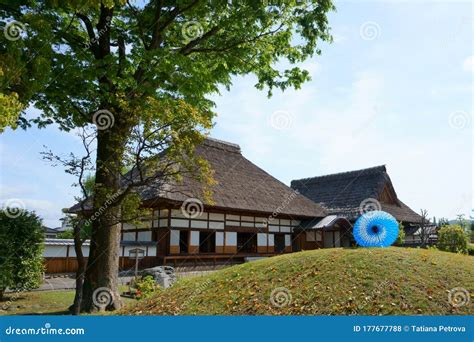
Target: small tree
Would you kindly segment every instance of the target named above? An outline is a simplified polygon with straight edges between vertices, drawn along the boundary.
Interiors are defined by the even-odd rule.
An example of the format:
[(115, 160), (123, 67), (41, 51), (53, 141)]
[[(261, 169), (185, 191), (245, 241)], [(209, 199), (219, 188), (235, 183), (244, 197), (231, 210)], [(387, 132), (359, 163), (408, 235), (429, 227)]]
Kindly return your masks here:
[(6, 208), (0, 211), (0, 299), (2, 299), (4, 292), (7, 288), (13, 290), (20, 290), (24, 291), (40, 286), (43, 269), (43, 262), (42, 255), (44, 238), (41, 219), (33, 212), (24, 211), (20, 211), (16, 208)]
[(395, 242), (396, 245), (403, 245), (405, 241), (405, 234), (404, 227), (402, 223), (403, 222), (399, 222), (399, 229), (397, 238)]
[(439, 237), (437, 246), (440, 250), (457, 253), (461, 253), (466, 254), (468, 249), (468, 240), (466, 235), (462, 227), (458, 225), (450, 225), (442, 227), (439, 231)]
[(424, 209), (421, 209), (420, 212), (421, 219), (419, 229), (419, 234), (421, 242), (420, 247), (424, 247), (428, 244), (429, 238), (431, 231), (430, 223), (428, 217), (428, 211)]

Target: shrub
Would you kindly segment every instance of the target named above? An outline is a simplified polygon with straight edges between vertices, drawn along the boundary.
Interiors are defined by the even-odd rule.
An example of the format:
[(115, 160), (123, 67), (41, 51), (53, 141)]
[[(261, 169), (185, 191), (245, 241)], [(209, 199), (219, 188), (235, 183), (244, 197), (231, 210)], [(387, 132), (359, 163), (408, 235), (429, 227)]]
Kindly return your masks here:
[(41, 284), (42, 274), (44, 269), (42, 256), (44, 235), (41, 220), (34, 212), (29, 212), (24, 210), (20, 211), (16, 208), (7, 208), (0, 211), (0, 300), (7, 288), (11, 290), (20, 291), (25, 291), (37, 287)]
[(474, 257), (474, 243), (473, 245), (472, 243), (468, 245), (468, 253), (469, 255), (473, 255)]
[(441, 228), (438, 233), (438, 241), (437, 245), (438, 249), (445, 251), (457, 253), (461, 253), (466, 254), (468, 251), (468, 240), (464, 230), (461, 226), (457, 225), (448, 225)]
[(139, 299), (146, 298), (150, 296), (154, 293), (159, 290), (159, 286), (156, 283), (154, 279), (150, 274), (146, 276), (139, 279), (135, 282), (136, 294), (136, 298)]
[(405, 241), (405, 233), (403, 224), (400, 221), (399, 226), (399, 230), (397, 238), (395, 242), (395, 245), (403, 245)]

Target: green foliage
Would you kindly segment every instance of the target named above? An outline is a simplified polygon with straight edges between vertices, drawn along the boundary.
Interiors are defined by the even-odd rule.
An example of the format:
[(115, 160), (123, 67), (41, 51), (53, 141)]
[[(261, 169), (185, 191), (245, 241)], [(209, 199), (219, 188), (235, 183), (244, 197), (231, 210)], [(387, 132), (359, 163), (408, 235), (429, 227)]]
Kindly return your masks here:
[[(65, 130), (92, 122), (93, 113), (105, 105), (115, 116), (116, 125), (123, 125), (127, 120), (132, 126), (139, 122), (150, 96), (158, 101), (170, 101), (181, 99), (209, 117), (214, 115), (209, 111), (214, 104), (208, 98), (209, 94), (218, 93), (220, 86), (230, 88), (233, 75), (255, 74), (258, 89), (268, 88), (269, 95), (275, 89), (299, 88), (302, 83), (310, 79), (308, 72), (290, 64), (298, 64), (314, 54), (320, 54), (318, 40), (331, 41), (326, 13), (334, 8), (332, 1), (326, 0), (273, 2), (245, 0), (235, 2), (182, 0), (174, 2), (145, 1), (140, 7), (123, 1), (36, 1), (9, 1), (0, 10), (1, 18), (12, 18), (21, 24), (21, 34), (17, 40), (0, 39), (1, 68), (11, 73), (3, 78), (0, 91), (7, 95), (15, 91), (23, 105), (34, 105), (43, 113), (32, 121), (42, 126), (56, 122)], [(281, 61), (288, 61), (290, 66), (282, 70), (274, 65)], [(11, 22), (4, 20), (0, 30)], [(26, 125), (26, 119), (22, 113), (21, 122)]]
[(397, 238), (395, 242), (396, 245), (403, 245), (405, 241), (405, 232), (404, 227), (402, 223), (403, 222), (399, 222), (399, 229)]
[(450, 252), (467, 254), (468, 250), (468, 240), (463, 228), (458, 225), (449, 225), (441, 228), (438, 232), (438, 239), (437, 248), (441, 250)]
[(57, 234), (57, 238), (60, 239), (73, 239), (74, 237), (74, 233), (72, 229), (68, 230), (66, 230)]
[(41, 279), (43, 270), (43, 260), (42, 255), (44, 238), (41, 219), (33, 212), (21, 211), (19, 215), (10, 215), (13, 211), (9, 208), (0, 211), (0, 292), (2, 292), (7, 288), (22, 291), (38, 287), (41, 283)]
[(469, 255), (473, 255), (474, 257), (474, 245), (473, 243), (469, 243), (471, 244), (468, 244), (468, 253)]
[(160, 288), (156, 283), (154, 279), (151, 275), (147, 275), (147, 276), (141, 278), (136, 281), (134, 285), (136, 289), (136, 299), (141, 299), (149, 297), (154, 294), (158, 291), (160, 290)]

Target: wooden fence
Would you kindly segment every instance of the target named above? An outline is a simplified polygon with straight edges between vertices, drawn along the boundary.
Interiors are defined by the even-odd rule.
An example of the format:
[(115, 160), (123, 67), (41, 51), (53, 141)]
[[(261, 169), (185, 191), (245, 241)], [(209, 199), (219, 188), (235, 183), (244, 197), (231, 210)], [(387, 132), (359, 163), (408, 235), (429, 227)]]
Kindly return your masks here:
[[(76, 272), (78, 265), (77, 261), (75, 257), (44, 257), (45, 273), (49, 274), (54, 273), (72, 273)], [(119, 263), (119, 267), (120, 271), (129, 270), (133, 270), (135, 267), (135, 260), (133, 260), (128, 257), (120, 257)], [(139, 269), (142, 269), (157, 266), (159, 263), (157, 258), (149, 256), (139, 260)], [(85, 259), (87, 263), (87, 258), (85, 258)]]

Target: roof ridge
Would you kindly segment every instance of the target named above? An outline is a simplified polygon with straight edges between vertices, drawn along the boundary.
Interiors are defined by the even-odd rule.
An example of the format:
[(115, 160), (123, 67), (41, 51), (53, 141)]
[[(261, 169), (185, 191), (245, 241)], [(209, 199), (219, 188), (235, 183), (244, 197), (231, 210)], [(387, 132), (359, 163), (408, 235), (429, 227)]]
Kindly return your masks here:
[(201, 144), (207, 146), (211, 147), (220, 148), (230, 152), (234, 152), (241, 153), (241, 149), (239, 145), (237, 144), (222, 140), (210, 137), (206, 137), (203, 143)]
[(291, 183), (296, 182), (307, 182), (309, 181), (322, 179), (336, 177), (346, 177), (356, 173), (372, 174), (375, 171), (382, 172), (386, 172), (386, 168), (385, 164), (381, 165), (380, 165), (362, 169), (357, 170), (347, 171), (329, 174), (319, 176), (303, 178), (299, 179), (292, 180)]

